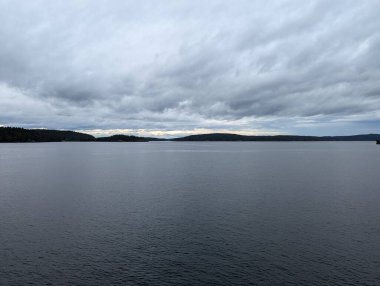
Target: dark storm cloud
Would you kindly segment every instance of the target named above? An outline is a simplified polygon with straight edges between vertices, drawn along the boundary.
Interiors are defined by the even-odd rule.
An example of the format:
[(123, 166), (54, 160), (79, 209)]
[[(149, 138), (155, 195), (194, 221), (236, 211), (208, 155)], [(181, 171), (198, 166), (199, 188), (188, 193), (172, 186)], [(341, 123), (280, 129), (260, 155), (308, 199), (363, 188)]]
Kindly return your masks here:
[(164, 1), (159, 4), (155, 1), (42, 1), (0, 0), (0, 124), (39, 127), (83, 129), (101, 129), (188, 130), (200, 128), (216, 130), (251, 130), (285, 132), (323, 129), (327, 134), (343, 124), (352, 132), (360, 131), (361, 122), (380, 120), (380, 16), (380, 2), (376, 0), (351, 1)]

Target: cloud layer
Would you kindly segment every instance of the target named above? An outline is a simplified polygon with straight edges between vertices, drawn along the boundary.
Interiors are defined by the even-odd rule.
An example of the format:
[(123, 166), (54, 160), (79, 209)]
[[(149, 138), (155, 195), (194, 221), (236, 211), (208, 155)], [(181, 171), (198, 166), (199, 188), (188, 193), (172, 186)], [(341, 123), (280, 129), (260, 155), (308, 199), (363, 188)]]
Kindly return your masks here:
[(299, 0), (283, 1), (133, 1), (98, 0), (45, 1), (0, 0), (0, 124), (9, 125), (86, 130), (98, 134), (103, 133), (118, 132), (169, 135), (210, 130), (236, 131), (258, 133), (340, 134), (347, 133), (380, 132), (380, 1), (372, 0), (303, 1)]

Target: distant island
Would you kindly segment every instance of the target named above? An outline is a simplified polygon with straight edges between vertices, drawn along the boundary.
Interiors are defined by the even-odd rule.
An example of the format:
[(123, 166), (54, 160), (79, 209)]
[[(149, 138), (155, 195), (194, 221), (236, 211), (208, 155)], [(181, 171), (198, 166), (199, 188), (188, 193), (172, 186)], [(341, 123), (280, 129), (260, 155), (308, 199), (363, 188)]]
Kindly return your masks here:
[(141, 137), (130, 135), (111, 135), (113, 136), (105, 137), (94, 138), (95, 140), (93, 141), (104, 142), (140, 142), (159, 141), (164, 141), (167, 139), (162, 139), (147, 137)]
[(160, 140), (155, 138), (149, 138), (125, 135), (115, 135), (107, 137), (103, 137), (97, 138), (91, 135), (72, 131), (49, 130), (45, 129), (28, 129), (12, 127), (0, 127), (0, 142), (4, 143), (21, 142), (146, 142), (156, 140)]
[(0, 142), (51, 142), (74, 141), (84, 141), (86, 142), (91, 141), (95, 141), (95, 137), (91, 135), (70, 131), (49, 130), (43, 129), (29, 129), (10, 127), (0, 127)]
[(220, 133), (193, 135), (171, 139), (165, 139), (149, 137), (141, 137), (129, 135), (114, 135), (107, 137), (101, 137), (97, 138), (91, 135), (72, 131), (68, 131), (41, 129), (28, 129), (13, 127), (0, 127), (0, 143), (33, 142), (117, 142), (138, 142), (161, 141), (245, 141), (268, 142), (279, 142), (302, 141), (375, 141), (380, 145), (380, 134), (350, 135), (352, 136), (309, 136), (287, 135), (261, 136), (250, 136), (225, 133)]
[(174, 141), (256, 141), (269, 142), (298, 141), (375, 141), (380, 140), (380, 134), (351, 135), (349, 136), (309, 136), (287, 135), (259, 136), (252, 136), (232, 134), (220, 133), (214, 133), (212, 134), (191, 135), (186, 137), (171, 139)]

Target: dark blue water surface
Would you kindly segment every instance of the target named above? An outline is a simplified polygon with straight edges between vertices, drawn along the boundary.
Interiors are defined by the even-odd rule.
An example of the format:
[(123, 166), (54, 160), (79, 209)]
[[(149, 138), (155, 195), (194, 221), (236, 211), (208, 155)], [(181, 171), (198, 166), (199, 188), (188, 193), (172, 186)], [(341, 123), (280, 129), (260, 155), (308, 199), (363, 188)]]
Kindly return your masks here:
[(380, 147), (371, 142), (361, 143), (312, 142), (306, 143), (258, 143), (250, 142), (228, 143), (217, 142), (181, 143), (168, 142), (142, 143), (94, 143), (79, 143), (0, 144), (0, 285), (380, 285)]

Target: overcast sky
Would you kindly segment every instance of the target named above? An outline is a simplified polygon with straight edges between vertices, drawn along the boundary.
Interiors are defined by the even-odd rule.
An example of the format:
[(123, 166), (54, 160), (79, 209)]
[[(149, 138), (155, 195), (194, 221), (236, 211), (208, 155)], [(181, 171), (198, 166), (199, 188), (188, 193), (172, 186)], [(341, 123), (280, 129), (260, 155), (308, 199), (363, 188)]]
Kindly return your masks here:
[(289, 134), (322, 135), (380, 132), (380, 0), (256, 1), (251, 0), (209, 1), (182, 1), (68, 0), (60, 1), (0, 0), (0, 125), (45, 128), (80, 130), (97, 135), (124, 133), (170, 137), (193, 133), (218, 132), (233, 132), (247, 134)]

